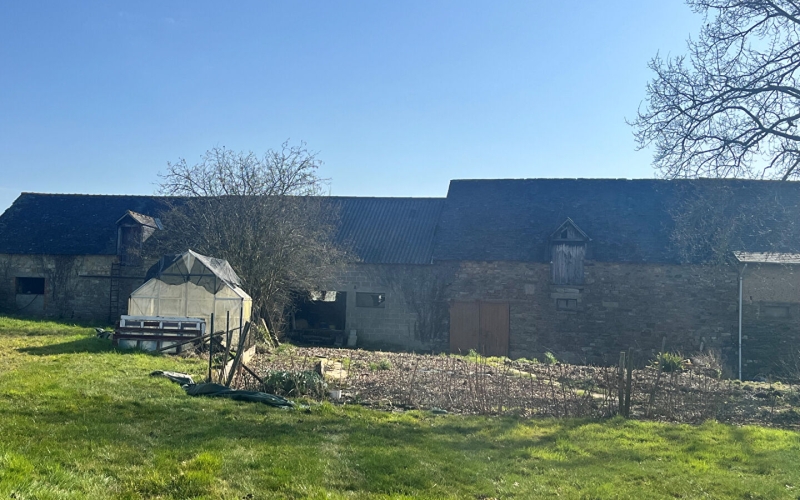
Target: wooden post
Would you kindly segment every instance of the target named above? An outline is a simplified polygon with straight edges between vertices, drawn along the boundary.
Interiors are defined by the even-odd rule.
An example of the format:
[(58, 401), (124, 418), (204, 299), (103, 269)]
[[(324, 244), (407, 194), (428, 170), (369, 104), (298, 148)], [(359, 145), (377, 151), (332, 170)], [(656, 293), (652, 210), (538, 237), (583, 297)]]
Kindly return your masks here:
[(657, 365), (657, 373), (656, 378), (649, 400), (648, 406), (646, 412), (646, 416), (651, 416), (652, 408), (654, 404), (656, 395), (661, 377), (663, 372), (660, 360), (660, 356), (664, 353), (665, 349), (666, 339), (666, 335), (662, 339), (661, 352), (660, 350)]
[(632, 385), (632, 375), (633, 363), (632, 348), (629, 348), (627, 356), (627, 373), (625, 393), (625, 417), (628, 418), (630, 417), (630, 405)]
[(222, 364), (222, 368), (219, 375), (219, 382), (222, 382), (226, 378), (225, 370), (230, 352), (230, 348), (232, 333), (230, 329), (230, 312), (229, 309), (226, 313), (226, 341), (223, 347), (224, 350)]
[(624, 416), (624, 393), (625, 395), (624, 386), (624, 377), (626, 362), (626, 355), (625, 351), (621, 351), (620, 356), (618, 374), (618, 397), (619, 409), (618, 413)]
[(251, 322), (246, 322), (243, 329), (244, 330), (240, 331), (240, 336), (237, 351), (230, 369), (230, 373), (228, 373), (227, 378), (225, 385), (228, 386), (231, 384), (234, 374), (235, 374), (242, 356), (244, 348), (246, 338), (249, 332), (251, 326)]
[(207, 379), (209, 383), (213, 382), (212, 377), (212, 363), (213, 349), (214, 327), (214, 313), (212, 313), (210, 318), (211, 334), (209, 341), (209, 347), (208, 370), (208, 375)]

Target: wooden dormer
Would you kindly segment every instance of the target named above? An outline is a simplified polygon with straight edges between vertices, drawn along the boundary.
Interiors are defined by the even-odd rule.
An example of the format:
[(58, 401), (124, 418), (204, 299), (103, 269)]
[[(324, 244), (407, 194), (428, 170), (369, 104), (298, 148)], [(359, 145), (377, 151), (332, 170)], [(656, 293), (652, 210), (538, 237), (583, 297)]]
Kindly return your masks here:
[(585, 244), (591, 240), (586, 233), (577, 226), (571, 218), (567, 218), (550, 236), (550, 240), (554, 243), (558, 242), (569, 243), (581, 243)]
[(558, 285), (582, 285), (584, 281), (584, 262), (586, 255), (587, 243), (592, 239), (569, 218), (567, 218), (550, 236), (551, 274), (552, 283)]
[(137, 266), (142, 264), (142, 244), (157, 230), (163, 228), (159, 219), (128, 210), (116, 223), (117, 227), (117, 253), (121, 265)]

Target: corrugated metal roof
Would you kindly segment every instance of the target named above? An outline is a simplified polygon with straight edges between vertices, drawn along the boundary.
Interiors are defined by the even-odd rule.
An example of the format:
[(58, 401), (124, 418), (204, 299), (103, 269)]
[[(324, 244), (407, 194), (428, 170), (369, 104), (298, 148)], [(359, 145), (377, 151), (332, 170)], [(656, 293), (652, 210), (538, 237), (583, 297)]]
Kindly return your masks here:
[(404, 264), (430, 264), (432, 255), (434, 235), (443, 204), (445, 199), (427, 198), (386, 198), (330, 197), (339, 213), (340, 225), (337, 235), (337, 242), (349, 246), (364, 263)]

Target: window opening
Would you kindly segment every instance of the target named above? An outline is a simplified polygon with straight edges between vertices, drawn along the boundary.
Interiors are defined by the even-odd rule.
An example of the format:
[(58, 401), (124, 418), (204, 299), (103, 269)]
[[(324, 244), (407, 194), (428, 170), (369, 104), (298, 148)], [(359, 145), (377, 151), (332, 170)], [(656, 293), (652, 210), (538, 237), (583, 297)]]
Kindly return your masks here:
[(385, 293), (375, 293), (357, 292), (356, 297), (356, 307), (381, 308), (385, 308)]
[(577, 311), (577, 299), (557, 299), (556, 303), (557, 305), (557, 310), (566, 311)]
[(18, 277), (16, 280), (16, 293), (26, 295), (44, 295), (45, 285), (45, 278)]

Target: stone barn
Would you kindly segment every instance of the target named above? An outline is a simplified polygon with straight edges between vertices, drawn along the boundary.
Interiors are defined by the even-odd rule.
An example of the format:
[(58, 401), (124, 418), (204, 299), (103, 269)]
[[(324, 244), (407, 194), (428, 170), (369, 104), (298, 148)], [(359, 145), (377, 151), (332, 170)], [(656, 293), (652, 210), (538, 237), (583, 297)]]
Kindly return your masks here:
[[(356, 332), (359, 345), (375, 348), (466, 351), (472, 349), (491, 355), (539, 358), (549, 351), (564, 361), (606, 363), (616, 360), (620, 350), (634, 349), (639, 360), (646, 360), (662, 347), (687, 354), (710, 349), (721, 350), (731, 367), (737, 367), (741, 329), (743, 369), (746, 377), (778, 370), (782, 360), (800, 346), (800, 182), (726, 180), (514, 179), (506, 180), (453, 180), (445, 198), (326, 197), (341, 214), (337, 243), (352, 249), (352, 260), (335, 279), (310, 292), (300, 304), (291, 324), (297, 330)], [(103, 320), (125, 313), (127, 295), (144, 282), (147, 267), (141, 247), (156, 231), (170, 231), (158, 221), (166, 200), (152, 196), (96, 196), (23, 193), (0, 218), (0, 309), (17, 314)]]

